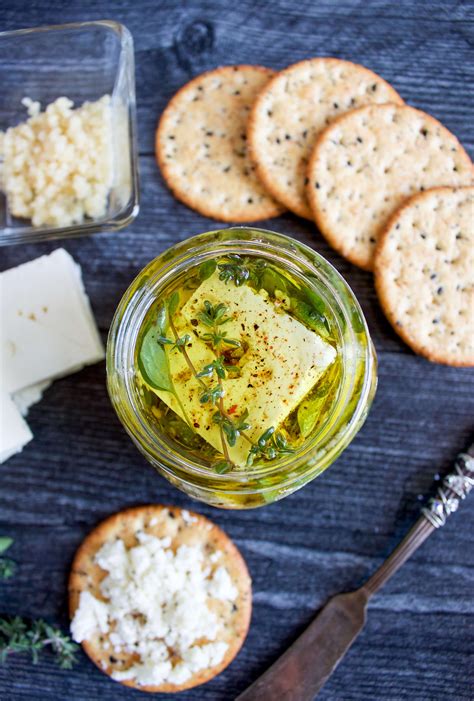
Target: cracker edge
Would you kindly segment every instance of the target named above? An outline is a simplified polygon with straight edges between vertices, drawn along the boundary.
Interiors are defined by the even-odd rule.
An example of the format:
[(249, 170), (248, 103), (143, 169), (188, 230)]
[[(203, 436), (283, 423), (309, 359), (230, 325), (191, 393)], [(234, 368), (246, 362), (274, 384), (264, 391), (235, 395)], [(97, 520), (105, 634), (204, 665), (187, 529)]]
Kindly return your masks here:
[[(259, 149), (254, 146), (257, 142), (256, 133), (257, 114), (263, 101), (277, 80), (282, 76), (289, 74), (296, 68), (302, 65), (317, 63), (345, 64), (356, 67), (380, 81), (392, 91), (394, 100), (398, 98), (400, 102), (395, 102), (391, 104), (405, 104), (403, 99), (391, 84), (375, 72), (361, 64), (333, 57), (317, 57), (310, 59), (306, 59), (290, 65), (275, 75), (261, 91), (257, 97), (253, 107), (250, 112), (247, 129), (247, 142), (251, 159), (256, 167), (257, 175), (270, 194), (286, 208), (303, 218), (313, 221), (313, 217), (310, 205), (307, 203), (306, 208), (302, 208), (294, 201), (290, 204), (289, 199), (285, 202), (281, 196), (281, 189), (275, 185), (269, 174), (269, 170), (261, 164), (257, 155)], [(344, 112), (341, 117), (348, 113)], [(331, 125), (335, 122), (331, 121)]]
[[(256, 70), (271, 76), (275, 73), (273, 69), (258, 65), (244, 64), (234, 64), (236, 65), (221, 66), (202, 73), (186, 83), (174, 94), (167, 104), (160, 117), (155, 134), (155, 157), (166, 185), (176, 199), (195, 211), (206, 217), (229, 223), (252, 223), (264, 219), (277, 217), (286, 210), (277, 200), (272, 206), (262, 207), (258, 215), (246, 215), (242, 207), (239, 216), (232, 218), (228, 215), (218, 214), (212, 207), (208, 207), (205, 203), (197, 202), (174, 187), (173, 179), (170, 175), (168, 165), (160, 147), (161, 136), (166, 127), (168, 109), (175, 107), (175, 102), (179, 101), (182, 93), (200, 83), (203, 77), (236, 72), (235, 70), (249, 69)], [(268, 191), (268, 197), (273, 196)]]
[[(422, 115), (427, 121), (439, 126), (452, 137), (457, 144), (460, 152), (465, 158), (470, 167), (474, 179), (474, 167), (469, 155), (455, 135), (437, 119), (430, 114), (406, 104), (388, 103), (383, 103), (364, 106), (341, 115), (320, 133), (314, 145), (308, 164), (308, 174), (307, 197), (311, 207), (316, 225), (331, 246), (344, 258), (355, 265), (367, 271), (373, 271), (374, 256), (368, 261), (361, 256), (344, 254), (340, 243), (340, 237), (335, 235), (326, 224), (324, 215), (319, 208), (314, 193), (314, 189), (311, 185), (313, 180), (311, 173), (313, 166), (319, 155), (319, 149), (326, 136), (344, 120), (350, 118), (355, 113), (374, 108), (385, 108), (389, 106), (394, 106), (409, 109)], [(397, 208), (380, 227), (377, 232), (377, 242), (381, 235)], [(421, 193), (415, 193), (411, 197)], [(404, 206), (404, 201), (400, 207)], [(440, 185), (435, 187), (444, 187)]]
[[(79, 571), (87, 571), (87, 565), (82, 564), (98, 551), (105, 542), (110, 539), (110, 531), (115, 532), (117, 523), (125, 518), (148, 514), (152, 516), (167, 510), (186, 523), (182, 515), (183, 511), (188, 511), (189, 515), (205, 525), (209, 524), (208, 537), (218, 543), (218, 548), (234, 558), (237, 563), (240, 574), (239, 582), (234, 582), (242, 599), (241, 611), (243, 609), (242, 623), (240, 636), (236, 637), (219, 664), (196, 673), (185, 683), (178, 685), (168, 683), (157, 686), (136, 684), (133, 680), (125, 680), (117, 683), (142, 691), (154, 693), (177, 693), (205, 683), (220, 674), (236, 657), (247, 637), (252, 611), (252, 594), (251, 579), (245, 560), (231, 538), (218, 526), (201, 514), (178, 507), (152, 504), (135, 507), (131, 507), (115, 513), (99, 523), (84, 539), (75, 554), (71, 567), (68, 585), (68, 594), (69, 614), (71, 621), (78, 606), (80, 593), (84, 590), (83, 581)], [(87, 640), (80, 643), (90, 659), (102, 673), (114, 680), (109, 672), (105, 671), (95, 657), (94, 648)]]
[(448, 354), (438, 354), (434, 352), (429, 352), (416, 342), (411, 335), (407, 333), (404, 326), (397, 326), (397, 318), (392, 309), (387, 292), (384, 275), (386, 269), (385, 262), (386, 254), (384, 247), (392, 229), (405, 209), (410, 208), (419, 201), (431, 196), (433, 193), (448, 194), (465, 190), (474, 192), (474, 185), (455, 187), (446, 186), (435, 187), (416, 194), (406, 200), (391, 216), (381, 234), (375, 250), (374, 265), (374, 283), (380, 305), (387, 319), (400, 338), (417, 354), (432, 362), (457, 367), (469, 367), (474, 366), (474, 355), (465, 362), (452, 359)]

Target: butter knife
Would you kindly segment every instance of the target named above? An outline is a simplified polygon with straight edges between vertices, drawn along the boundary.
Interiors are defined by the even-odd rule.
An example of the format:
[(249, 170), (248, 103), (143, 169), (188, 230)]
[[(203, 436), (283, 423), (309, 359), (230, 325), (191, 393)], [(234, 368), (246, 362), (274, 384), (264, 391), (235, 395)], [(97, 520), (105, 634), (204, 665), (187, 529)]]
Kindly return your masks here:
[(235, 701), (312, 701), (321, 689), (361, 631), (365, 623), (368, 601), (407, 560), (433, 531), (444, 525), (449, 515), (458, 509), (460, 501), (464, 499), (474, 486), (474, 442), (467, 451), (458, 455), (455, 461), (453, 470), (444, 478), (435, 495), (422, 510), (421, 516), (390, 556), (362, 587), (353, 592), (336, 595), (328, 602), (304, 632), (276, 662), (246, 690)]

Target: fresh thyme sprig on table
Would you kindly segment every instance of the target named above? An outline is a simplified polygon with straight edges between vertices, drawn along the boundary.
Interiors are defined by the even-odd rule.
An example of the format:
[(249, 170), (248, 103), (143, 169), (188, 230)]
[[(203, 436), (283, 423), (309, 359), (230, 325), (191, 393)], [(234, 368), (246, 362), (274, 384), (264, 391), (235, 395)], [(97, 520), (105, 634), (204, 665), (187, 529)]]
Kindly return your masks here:
[(27, 652), (31, 653), (33, 664), (37, 663), (40, 652), (49, 647), (55, 655), (58, 665), (64, 669), (69, 669), (73, 666), (78, 647), (65, 632), (41, 619), (32, 621), (17, 616), (15, 617), (0, 617), (0, 663), (4, 662), (10, 654)]
[[(12, 577), (15, 573), (16, 569), (16, 563), (11, 559), (7, 557), (0, 557), (0, 579), (8, 579)], [(12, 545), (13, 539), (9, 537), (4, 536), (0, 538), (0, 556)]]
[[(199, 337), (211, 347), (215, 355), (215, 359), (200, 369), (196, 368), (187, 350), (187, 346), (190, 340), (189, 334), (179, 335), (173, 316), (179, 304), (179, 294), (175, 291), (160, 309), (155, 327), (160, 331), (152, 336), (153, 344), (160, 346), (162, 353), (151, 353), (146, 346), (147, 360), (152, 359), (153, 354), (160, 365), (158, 372), (154, 373), (152, 368), (147, 371), (145, 378), (151, 385), (158, 389), (172, 392), (181, 406), (188, 425), (192, 426), (172, 382), (165, 346), (181, 353), (192, 374), (202, 388), (199, 398), (201, 404), (209, 403), (217, 408), (212, 420), (219, 428), (223, 457), (214, 463), (214, 468), (220, 475), (233, 470), (236, 466), (230, 457), (229, 448), (235, 446), (237, 440), (241, 435), (250, 445), (247, 461), (248, 466), (252, 465), (255, 459), (272, 460), (280, 456), (293, 452), (283, 435), (271, 427), (265, 431), (256, 443), (246, 433), (252, 426), (247, 420), (249, 413), (245, 408), (240, 416), (234, 418), (225, 409), (223, 400), (225, 393), (222, 381), (229, 375), (240, 372), (239, 368), (226, 360), (224, 348), (238, 348), (242, 345), (238, 340), (230, 338), (222, 327), (232, 319), (226, 315), (228, 307), (222, 303), (214, 305), (206, 299), (197, 316), (202, 324), (210, 330)], [(235, 281), (246, 276), (235, 273), (229, 267), (220, 273)], [(159, 384), (153, 383), (153, 375), (161, 380), (164, 371), (168, 380)], [(171, 330), (173, 338), (165, 336), (168, 325)], [(238, 266), (241, 262), (234, 261), (233, 265)], [(150, 363), (142, 362), (141, 367), (145, 366)], [(218, 381), (214, 384), (210, 381), (214, 379)]]

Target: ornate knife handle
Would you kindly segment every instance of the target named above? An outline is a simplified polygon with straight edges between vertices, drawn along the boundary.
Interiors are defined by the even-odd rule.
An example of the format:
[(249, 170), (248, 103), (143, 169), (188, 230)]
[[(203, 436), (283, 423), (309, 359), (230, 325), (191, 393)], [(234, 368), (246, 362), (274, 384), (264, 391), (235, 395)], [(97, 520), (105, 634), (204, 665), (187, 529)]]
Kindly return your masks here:
[(474, 442), (465, 453), (460, 453), (457, 457), (454, 464), (454, 470), (442, 479), (442, 485), (438, 487), (437, 494), (428, 501), (427, 506), (422, 509), (422, 513), (427, 520), (436, 528), (443, 526), (446, 522), (448, 516), (456, 511), (461, 500), (464, 500), (474, 486)]

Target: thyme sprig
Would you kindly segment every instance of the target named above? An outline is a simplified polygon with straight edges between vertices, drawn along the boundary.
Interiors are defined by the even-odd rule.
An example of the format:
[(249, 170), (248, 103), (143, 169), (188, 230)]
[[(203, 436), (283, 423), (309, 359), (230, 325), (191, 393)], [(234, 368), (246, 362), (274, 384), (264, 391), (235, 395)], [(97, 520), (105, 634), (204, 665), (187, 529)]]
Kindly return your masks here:
[(54, 655), (59, 666), (64, 669), (70, 669), (73, 665), (78, 647), (69, 636), (56, 627), (41, 619), (30, 621), (21, 617), (0, 617), (0, 663), (4, 662), (11, 653), (30, 653), (34, 664), (38, 662), (39, 654), (46, 648), (50, 648)]

